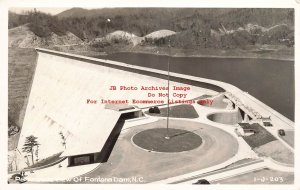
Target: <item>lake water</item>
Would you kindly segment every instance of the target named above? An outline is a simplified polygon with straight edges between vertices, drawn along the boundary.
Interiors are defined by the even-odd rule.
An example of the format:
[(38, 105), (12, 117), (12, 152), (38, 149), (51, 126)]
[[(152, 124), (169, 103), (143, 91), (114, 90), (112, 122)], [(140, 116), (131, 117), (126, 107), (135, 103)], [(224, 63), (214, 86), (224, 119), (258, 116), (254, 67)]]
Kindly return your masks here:
[[(250, 94), (274, 109), (288, 118), (294, 121), (294, 106), (295, 102), (294, 75), (294, 61), (287, 61), (266, 59), (244, 58), (213, 58), (191, 57), (172, 57), (169, 59), (170, 63), (170, 71), (172, 72), (184, 74), (226, 82), (236, 86), (244, 91), (246, 91)], [(138, 53), (122, 53), (124, 52), (98, 57), (123, 62), (129, 64), (141, 66), (163, 70), (167, 70), (168, 57), (166, 56), (148, 54)]]

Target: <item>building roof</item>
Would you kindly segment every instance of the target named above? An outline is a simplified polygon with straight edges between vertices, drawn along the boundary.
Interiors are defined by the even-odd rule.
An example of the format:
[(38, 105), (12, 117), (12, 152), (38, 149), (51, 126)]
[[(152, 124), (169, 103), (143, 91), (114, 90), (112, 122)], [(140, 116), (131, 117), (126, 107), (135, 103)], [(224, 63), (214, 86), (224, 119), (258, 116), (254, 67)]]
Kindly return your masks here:
[(109, 109), (117, 111), (131, 110), (135, 109), (135, 107), (131, 105), (125, 104), (105, 104), (105, 109)]
[(260, 126), (258, 123), (248, 124), (250, 123), (238, 123), (242, 128), (244, 131), (250, 131), (248, 130), (257, 132), (258, 131), (257, 127)]
[(237, 123), (244, 129), (247, 129), (250, 128), (248, 129), (252, 128), (250, 124), (248, 123)]

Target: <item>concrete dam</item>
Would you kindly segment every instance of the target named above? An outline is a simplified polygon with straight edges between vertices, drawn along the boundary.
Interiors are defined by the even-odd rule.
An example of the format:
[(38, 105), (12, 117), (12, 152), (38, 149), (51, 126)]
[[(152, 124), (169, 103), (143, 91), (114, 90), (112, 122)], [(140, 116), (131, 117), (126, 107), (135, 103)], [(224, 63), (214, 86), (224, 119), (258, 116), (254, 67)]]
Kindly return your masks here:
[[(72, 55), (64, 53), (41, 49), (37, 49), (38, 55), (37, 64), (31, 88), (20, 138), (17, 149), (21, 150), (26, 137), (32, 135), (38, 137), (38, 142), (41, 144), (39, 148), (39, 158), (47, 157), (64, 150), (59, 133), (63, 133), (67, 140), (67, 149), (71, 141), (81, 143), (88, 143), (84, 140), (90, 141), (95, 135), (95, 141), (100, 144), (106, 140), (104, 133), (109, 134), (111, 126), (114, 126), (117, 121), (119, 116), (118, 112), (109, 109), (105, 109), (105, 104), (91, 105), (86, 103), (88, 99), (94, 100), (105, 99), (147, 99), (147, 92), (124, 90), (126, 91), (115, 91), (109, 90), (111, 86), (115, 85), (122, 86), (138, 86), (143, 84), (149, 86), (167, 86), (166, 76), (167, 72), (156, 72), (151, 69), (132, 67), (127, 64)], [(182, 86), (183, 87), (190, 86), (193, 90), (187, 95), (190, 100), (205, 93), (208, 94), (214, 94), (218, 91), (222, 91), (223, 89), (212, 84), (208, 84), (174, 76), (170, 85)], [(151, 106), (151, 104), (138, 104), (137, 106), (141, 108)], [(76, 146), (73, 142), (71, 146)], [(164, 89), (159, 91), (166, 92)], [(103, 139), (99, 138), (103, 135)]]
[[(106, 141), (112, 130), (117, 123), (123, 111), (127, 109), (112, 109), (105, 103), (94, 104), (88, 101), (115, 100), (141, 100), (150, 99), (148, 91), (132, 90), (111, 90), (112, 86), (118, 87), (122, 86), (131, 87), (150, 86), (167, 87), (168, 72), (164, 71), (142, 67), (114, 61), (93, 58), (65, 53), (43, 49), (36, 49), (38, 56), (34, 77), (32, 83), (24, 120), (20, 137), (18, 144), (18, 149), (22, 150), (26, 137), (33, 135), (38, 137), (39, 147), (39, 159), (45, 158), (60, 152), (65, 156), (84, 154), (101, 151), (104, 147)], [(248, 94), (229, 84), (217, 81), (175, 73), (170, 73), (170, 86), (183, 87), (189, 87), (191, 90), (187, 93), (186, 98), (190, 100), (195, 99), (203, 95), (215, 95), (230, 92), (235, 98), (231, 96), (226, 97), (253, 119), (255, 116), (244, 105), (250, 106), (264, 116), (271, 116), (275, 125), (280, 125), (284, 128), (289, 128), (293, 127), (294, 123), (274, 110)], [(157, 105), (157, 103), (141, 103), (135, 104), (130, 101), (131, 109), (141, 109)], [(235, 120), (225, 121), (225, 123), (242, 121), (240, 113), (236, 113)], [(222, 120), (220, 115), (210, 116), (212, 120)], [(156, 97), (154, 99), (160, 99), (167, 103), (167, 97)], [(165, 89), (159, 89), (154, 93), (166, 93)], [(62, 144), (62, 139), (60, 133), (66, 138), (65, 146)], [(170, 95), (178, 92), (170, 88)], [(181, 100), (181, 97), (174, 97), (175, 100)]]

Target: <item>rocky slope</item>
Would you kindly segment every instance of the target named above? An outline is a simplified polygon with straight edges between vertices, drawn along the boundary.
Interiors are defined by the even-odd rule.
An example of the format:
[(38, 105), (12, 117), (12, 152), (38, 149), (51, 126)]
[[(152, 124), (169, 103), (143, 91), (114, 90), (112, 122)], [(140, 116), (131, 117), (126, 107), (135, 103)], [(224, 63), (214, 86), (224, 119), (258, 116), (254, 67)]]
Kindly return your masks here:
[(139, 45), (145, 42), (146, 41), (152, 41), (162, 39), (176, 34), (176, 32), (169, 30), (159, 30), (146, 35), (142, 37), (140, 37), (132, 33), (127, 32), (118, 30), (119, 31), (117, 31), (110, 33), (104, 37), (100, 38), (96, 38), (89, 43), (89, 45), (94, 45), (104, 43), (110, 43), (108, 44), (115, 43), (126, 43), (134, 46)]
[(13, 28), (9, 29), (9, 42), (8, 46), (10, 47), (27, 48), (44, 47), (55, 46), (62, 46), (80, 44), (82, 43), (82, 40), (70, 32), (66, 32), (66, 34), (60, 36), (52, 32), (50, 36), (48, 37), (40, 37), (35, 34), (29, 29), (28, 24), (26, 24)]

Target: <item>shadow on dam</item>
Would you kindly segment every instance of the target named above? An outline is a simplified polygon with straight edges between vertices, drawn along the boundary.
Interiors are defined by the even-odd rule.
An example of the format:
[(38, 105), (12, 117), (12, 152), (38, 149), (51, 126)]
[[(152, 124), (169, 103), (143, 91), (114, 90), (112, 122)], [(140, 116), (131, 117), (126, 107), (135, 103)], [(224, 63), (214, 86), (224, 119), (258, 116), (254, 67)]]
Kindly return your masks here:
[(123, 127), (125, 122), (125, 120), (118, 120), (118, 121), (115, 126), (107, 140), (101, 151), (97, 160), (97, 161), (102, 163), (107, 162), (110, 156), (117, 141)]
[[(294, 121), (295, 88), (294, 77), (294, 61), (251, 58), (216, 58), (194, 57), (170, 57), (170, 71), (172, 72), (195, 76), (205, 78), (226, 82), (238, 87), (242, 90), (247, 92), (285, 116), (293, 121)], [(113, 60), (123, 62), (129, 64), (151, 68), (162, 70), (167, 70), (168, 57), (166, 56), (138, 53), (129, 53), (123, 52), (121, 53), (116, 53), (105, 56), (96, 57), (99, 58)]]

